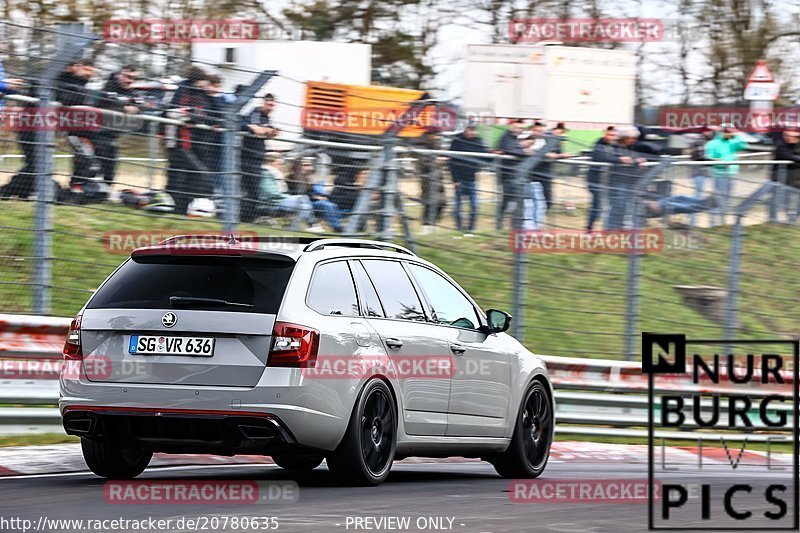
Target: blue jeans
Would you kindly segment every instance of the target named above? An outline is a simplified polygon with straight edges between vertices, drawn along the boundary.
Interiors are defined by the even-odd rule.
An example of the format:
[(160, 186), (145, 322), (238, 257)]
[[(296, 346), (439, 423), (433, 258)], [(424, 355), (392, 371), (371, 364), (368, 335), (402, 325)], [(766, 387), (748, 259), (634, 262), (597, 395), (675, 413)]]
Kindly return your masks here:
[[(477, 204), (477, 190), (475, 180), (467, 180), (458, 183), (455, 189), (455, 209), (454, 213), (455, 217), (456, 227), (459, 230), (465, 229), (470, 231), (474, 230), (475, 226), (478, 205)], [(462, 214), (461, 210), (462, 204), (462, 200), (465, 196), (468, 201), (470, 209), (469, 223), (466, 229), (462, 223)]]
[(706, 210), (706, 201), (700, 197), (687, 195), (678, 195), (676, 196), (668, 197), (658, 200), (658, 204), (662, 211), (672, 214), (695, 213)]
[(731, 199), (733, 192), (733, 181), (734, 177), (727, 174), (714, 175), (714, 191), (717, 201), (717, 206), (712, 214), (712, 225), (725, 224), (725, 219), (730, 207)]
[(587, 226), (587, 230), (592, 230), (595, 223), (600, 217), (602, 213), (602, 196), (603, 188), (601, 184), (602, 183), (588, 182), (588, 187), (591, 194), (591, 204), (588, 217)]
[(338, 206), (330, 200), (321, 199), (312, 201), (314, 213), (327, 222), (335, 231), (339, 232), (342, 230), (341, 223), (341, 215)]
[[(706, 177), (705, 175), (694, 175), (693, 179), (695, 186), (695, 197), (701, 198), (704, 192)], [(690, 217), (690, 225), (695, 226), (696, 224), (696, 218), (693, 212)]]
[(545, 215), (547, 208), (546, 200), (544, 194), (544, 190), (540, 182), (531, 182), (528, 185), (524, 201), (524, 212), (523, 229), (528, 230), (537, 230), (543, 228), (545, 221)]
[(624, 226), (624, 221), (630, 197), (630, 193), (634, 183), (631, 179), (626, 176), (615, 177), (613, 175), (609, 177), (608, 188), (609, 211), (606, 220), (605, 229), (622, 229)]

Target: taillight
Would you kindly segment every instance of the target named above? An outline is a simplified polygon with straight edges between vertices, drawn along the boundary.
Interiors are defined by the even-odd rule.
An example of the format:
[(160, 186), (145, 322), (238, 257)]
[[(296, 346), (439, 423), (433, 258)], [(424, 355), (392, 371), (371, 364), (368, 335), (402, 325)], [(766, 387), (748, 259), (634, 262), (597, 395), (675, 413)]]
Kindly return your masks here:
[(81, 360), (83, 356), (81, 344), (81, 315), (77, 315), (71, 322), (63, 350), (63, 355), (65, 360)]
[(283, 322), (276, 322), (273, 331), (272, 343), (267, 362), (267, 366), (314, 368), (318, 352), (320, 335), (318, 331), (310, 328)]

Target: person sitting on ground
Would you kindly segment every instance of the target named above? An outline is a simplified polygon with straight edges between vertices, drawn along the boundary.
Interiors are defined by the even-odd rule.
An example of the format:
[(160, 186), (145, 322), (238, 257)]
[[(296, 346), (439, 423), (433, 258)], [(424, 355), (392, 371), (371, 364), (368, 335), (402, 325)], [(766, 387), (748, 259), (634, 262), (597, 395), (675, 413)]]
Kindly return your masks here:
[(713, 209), (717, 206), (717, 201), (714, 195), (710, 195), (704, 199), (693, 195), (678, 195), (662, 198), (656, 201), (644, 201), (646, 211), (645, 216), (649, 218), (661, 216), (665, 214), (692, 214)]
[(262, 169), (262, 178), (260, 184), (259, 199), (263, 207), (259, 208), (260, 214), (267, 214), (273, 216), (293, 215), (298, 214), (301, 221), (306, 223), (315, 232), (322, 229), (317, 224), (311, 199), (306, 195), (289, 193), (289, 189), (280, 166), (281, 162), (279, 153), (270, 152), (266, 157), (266, 164)]
[(315, 183), (313, 179), (314, 167), (312, 157), (296, 158), (292, 163), (289, 177), (287, 181), (290, 193), (305, 195), (311, 200), (315, 214), (329, 224), (334, 231), (341, 232), (341, 219), (338, 208), (327, 196), (324, 183)]

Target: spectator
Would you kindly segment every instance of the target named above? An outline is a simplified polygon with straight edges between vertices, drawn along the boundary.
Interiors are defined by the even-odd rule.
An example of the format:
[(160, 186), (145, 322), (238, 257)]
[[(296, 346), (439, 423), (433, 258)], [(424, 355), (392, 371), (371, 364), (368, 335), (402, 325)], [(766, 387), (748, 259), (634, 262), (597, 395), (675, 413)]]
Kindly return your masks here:
[(622, 229), (631, 199), (631, 193), (642, 175), (644, 164), (648, 161), (643, 155), (648, 148), (638, 145), (639, 130), (634, 127), (620, 128), (618, 145), (615, 156), (616, 160), (610, 161), (616, 164), (610, 172), (608, 187), (609, 211), (604, 229)]
[[(724, 224), (726, 215), (729, 210), (731, 198), (733, 194), (733, 182), (738, 174), (739, 166), (734, 164), (718, 165), (713, 165), (711, 172), (714, 179), (714, 188), (717, 199), (718, 208), (712, 217), (712, 225)], [(739, 152), (748, 147), (737, 130), (731, 126), (723, 126), (721, 133), (717, 133), (712, 140), (705, 145), (705, 155), (708, 160), (726, 162), (735, 161)]]
[(551, 135), (555, 137), (555, 147), (546, 154), (544, 160), (537, 166), (536, 171), (543, 189), (547, 210), (549, 211), (553, 204), (553, 180), (555, 176), (555, 168), (552, 164), (555, 160), (573, 157), (573, 154), (563, 152), (563, 141), (567, 131), (564, 123), (560, 122), (550, 131)]
[(206, 89), (207, 101), (206, 105), (208, 116), (207, 124), (214, 129), (198, 130), (198, 142), (202, 144), (203, 148), (200, 152), (201, 159), (211, 174), (213, 192), (214, 196), (222, 196), (223, 191), (224, 119), (226, 101), (223, 90), (221, 77), (217, 75), (209, 75)]
[(190, 127), (194, 124), (206, 124), (209, 120), (207, 109), (208, 100), (206, 89), (209, 82), (209, 75), (202, 69), (193, 65), (187, 72), (186, 78), (180, 82), (171, 100), (167, 114), (169, 118), (184, 121), (182, 126), (168, 125), (165, 134), (169, 161), (167, 185), (168, 192), (173, 196), (175, 203), (175, 212), (179, 214), (187, 214), (189, 205), (193, 198), (212, 196), (212, 187), (208, 169), (203, 162), (200, 155), (204, 148), (202, 143), (203, 135), (199, 129)]
[[(690, 160), (695, 161), (705, 161), (705, 145), (714, 135), (716, 127), (708, 127), (695, 137), (691, 143), (689, 149)], [(692, 176), (695, 186), (695, 196), (698, 198), (702, 197), (705, 189), (705, 183), (708, 172), (708, 166), (695, 165), (690, 167)], [(690, 218), (690, 222), (694, 227), (696, 220), (694, 214)]]
[(666, 214), (693, 214), (711, 209), (716, 206), (716, 199), (712, 194), (703, 199), (697, 196), (685, 195), (679, 195), (662, 198), (656, 201), (645, 201), (646, 213), (646, 217), (657, 217)]
[(257, 203), (259, 183), (266, 150), (265, 140), (277, 137), (278, 131), (273, 125), (271, 115), (275, 105), (275, 97), (271, 94), (267, 94), (263, 97), (261, 106), (250, 113), (243, 122), (242, 129), (245, 134), (242, 140), (240, 156), (241, 182), (241, 190), (243, 197), (241, 212), (241, 222), (248, 222), (255, 218), (257, 211)]
[(330, 195), (330, 200), (336, 204), (341, 217), (346, 217), (353, 213), (360, 193), (368, 178), (369, 170), (361, 165), (353, 161), (340, 169), (334, 180), (334, 187)]
[[(539, 165), (530, 173), (523, 201), (524, 206), (523, 221), (523, 229), (530, 230), (537, 230), (542, 228), (545, 222), (546, 202), (542, 181), (548, 179), (539, 172)], [(533, 125), (532, 129), (529, 135), (522, 143), (524, 145), (527, 153), (532, 155), (542, 149), (546, 145), (545, 134), (545, 126), (542, 122), (536, 121)]]
[[(424, 206), (422, 234), (429, 234), (440, 219), (446, 203), (446, 197), (440, 162), (442, 158), (436, 154), (418, 153), (417, 158), (418, 171), (421, 182), (421, 192), (422, 202)], [(441, 150), (440, 136), (435, 133), (428, 131), (420, 138), (423, 148), (431, 150)], [(379, 226), (384, 222), (380, 219)]]
[[(55, 80), (55, 100), (59, 102), (64, 106), (81, 106), (90, 104), (90, 95), (86, 85), (96, 72), (94, 65), (89, 60), (77, 60), (68, 66)], [(95, 137), (94, 132), (86, 131), (70, 131), (67, 138), (73, 151), (73, 167), (70, 182), (70, 189), (83, 189), (87, 181), (95, 177), (100, 169), (96, 159), (93, 141)]]
[[(310, 199), (315, 215), (328, 223), (334, 231), (341, 232), (341, 217), (337, 205), (329, 199), (325, 191), (325, 183), (315, 183), (313, 179), (314, 167), (312, 157), (296, 158), (292, 163), (290, 174), (287, 181), (289, 194), (306, 196)], [(322, 231), (321, 226), (314, 226), (308, 230), (316, 233)]]
[(498, 141), (496, 151), (501, 154), (514, 156), (519, 159), (502, 159), (501, 164), (501, 177), (500, 184), (502, 197), (498, 207), (496, 222), (496, 229), (501, 231), (506, 213), (510, 205), (516, 203), (521, 193), (517, 191), (516, 170), (520, 158), (526, 157), (528, 153), (518, 137), (522, 134), (523, 123), (520, 119), (514, 119)]
[[(139, 109), (135, 102), (135, 93), (132, 87), (133, 83), (138, 79), (139, 73), (136, 67), (132, 65), (127, 65), (118, 71), (110, 75), (97, 102), (98, 107), (133, 115), (138, 113)], [(118, 140), (123, 131), (114, 127), (105, 127), (94, 135), (93, 145), (103, 179), (109, 186), (114, 182), (116, 172), (118, 149)], [(104, 123), (116, 124), (117, 122), (111, 117), (103, 116)]]
[[(607, 172), (605, 167), (597, 165), (590, 166), (587, 172), (587, 178), (588, 188), (591, 195), (591, 204), (588, 217), (587, 226), (587, 231), (592, 231), (595, 223), (602, 214), (603, 189), (602, 176)], [(596, 143), (591, 153), (591, 160), (595, 162), (612, 163), (619, 163), (619, 156), (616, 152), (617, 132), (615, 126), (608, 126), (603, 136)]]
[[(11, 94), (17, 91), (22, 87), (23, 83), (22, 79), (12, 78), (6, 78), (3, 60), (0, 59), (0, 96)], [(4, 52), (4, 47), (3, 43), (0, 43), (0, 53)], [(3, 106), (3, 102), (0, 98), (0, 110)]]
[(310, 227), (316, 227), (316, 220), (311, 199), (306, 195), (298, 194), (294, 195), (290, 194), (281, 167), (280, 155), (276, 153), (269, 153), (266, 157), (267, 164), (262, 170), (262, 178), (260, 186), (260, 194), (259, 198), (263, 206), (259, 211), (259, 214), (267, 214), (272, 216), (299, 215), (301, 221), (306, 223)]
[[(800, 130), (796, 127), (790, 127), (785, 130), (779, 138), (775, 140), (775, 149), (774, 160), (792, 161), (786, 166), (785, 177), (785, 184), (796, 189), (800, 187)], [(776, 182), (780, 181), (780, 167), (776, 165), (772, 167), (771, 179)], [(770, 205), (771, 215), (771, 220), (775, 220), (775, 212), (777, 207), (774, 203)], [(798, 204), (794, 212), (793, 218), (796, 220), (800, 217), (800, 204)], [(787, 204), (787, 210), (791, 208)]]
[[(476, 221), (478, 205), (477, 200), (478, 192), (476, 186), (476, 175), (481, 165), (481, 159), (466, 156), (452, 155), (448, 164), (455, 191), (455, 217), (456, 227), (458, 231), (466, 230), (470, 232), (474, 231)], [(454, 152), (466, 152), (487, 153), (488, 151), (485, 145), (478, 135), (476, 125), (471, 123), (465, 127), (464, 131), (453, 138), (449, 149)], [(470, 208), (470, 215), (468, 225), (464, 225), (462, 217), (461, 207), (464, 197), (468, 200)]]

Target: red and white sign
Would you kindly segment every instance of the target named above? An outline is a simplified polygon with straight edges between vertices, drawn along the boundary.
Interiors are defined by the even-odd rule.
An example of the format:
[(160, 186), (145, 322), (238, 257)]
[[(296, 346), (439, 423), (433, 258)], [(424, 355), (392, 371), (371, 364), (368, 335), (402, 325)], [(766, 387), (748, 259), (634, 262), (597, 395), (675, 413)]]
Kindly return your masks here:
[(749, 77), (748, 76), (747, 84), (754, 83), (769, 83), (775, 81), (774, 77), (769, 68), (765, 60), (758, 60)]

